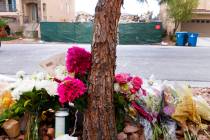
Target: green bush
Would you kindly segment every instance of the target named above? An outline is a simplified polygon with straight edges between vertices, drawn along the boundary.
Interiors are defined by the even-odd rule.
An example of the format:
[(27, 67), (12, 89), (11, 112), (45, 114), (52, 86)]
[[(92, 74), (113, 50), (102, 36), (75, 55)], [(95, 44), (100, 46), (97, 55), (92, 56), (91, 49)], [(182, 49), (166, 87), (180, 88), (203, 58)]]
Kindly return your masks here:
[(1, 36), (0, 41), (9, 41), (17, 39), (16, 37), (2, 37)]
[(6, 23), (7, 24), (5, 20), (1, 19), (0, 20), (0, 28), (4, 27), (5, 25), (6, 27)]

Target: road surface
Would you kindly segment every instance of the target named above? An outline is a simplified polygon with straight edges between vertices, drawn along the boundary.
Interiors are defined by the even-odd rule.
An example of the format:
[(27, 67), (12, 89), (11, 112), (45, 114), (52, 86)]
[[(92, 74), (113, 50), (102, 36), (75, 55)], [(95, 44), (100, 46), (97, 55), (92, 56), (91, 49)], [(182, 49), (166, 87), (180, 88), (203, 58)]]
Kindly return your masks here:
[[(135, 75), (139, 75), (147, 79), (153, 73), (158, 80), (182, 81), (189, 81), (206, 82), (210, 82), (210, 47), (170, 47), (146, 45), (125, 45), (127, 46), (120, 45), (117, 49), (117, 72), (122, 72), (131, 73)], [(13, 75), (20, 70), (24, 70), (28, 74), (32, 74), (33, 72), (42, 71), (42, 69), (39, 65), (40, 62), (56, 54), (64, 52), (72, 45), (70, 44), (59, 44), (51, 43), (49, 44), (3, 44), (0, 50), (0, 74)], [(89, 50), (90, 50), (90, 45), (79, 45)]]

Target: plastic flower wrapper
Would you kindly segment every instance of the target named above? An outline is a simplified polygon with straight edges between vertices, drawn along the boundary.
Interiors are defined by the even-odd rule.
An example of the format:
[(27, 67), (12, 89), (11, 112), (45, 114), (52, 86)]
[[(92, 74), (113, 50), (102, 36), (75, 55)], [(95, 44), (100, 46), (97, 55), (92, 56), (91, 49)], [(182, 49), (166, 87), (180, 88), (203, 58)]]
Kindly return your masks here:
[(162, 104), (162, 90), (163, 92), (162, 84), (155, 81), (154, 81), (149, 80), (144, 83), (142, 87), (143, 87), (143, 88), (146, 92), (146, 96), (141, 96), (138, 101), (137, 99), (136, 101), (139, 105), (143, 105), (147, 112), (150, 113), (153, 118), (153, 122), (155, 122), (156, 121), (159, 114), (161, 110)]
[(207, 103), (205, 99), (204, 100), (202, 96), (195, 96), (197, 97), (193, 97), (193, 99), (196, 103), (196, 108), (198, 113), (201, 117), (203, 119), (207, 121), (210, 121), (210, 107), (208, 103)]
[(160, 122), (159, 120), (161, 126), (162, 132), (164, 139), (165, 140), (177, 140), (176, 134), (177, 124), (175, 121), (170, 118), (165, 116), (161, 116)]
[[(154, 80), (154, 76), (148, 80), (145, 80), (145, 81), (142, 87), (146, 92), (145, 96), (142, 96), (141, 93), (137, 93), (140, 94), (137, 99), (136, 97), (135, 103), (136, 102), (139, 108), (141, 108), (141, 111), (138, 112), (142, 112), (138, 114), (145, 119), (143, 124), (141, 125), (144, 125), (145, 131), (144, 133), (147, 134), (146, 137), (147, 140), (158, 140), (162, 134), (163, 135), (164, 135), (162, 126), (160, 123), (159, 117), (162, 107), (162, 101), (163, 88), (162, 83), (158, 83), (158, 82)], [(137, 106), (136, 109), (138, 110)], [(142, 121), (139, 122), (142, 123)], [(148, 125), (145, 125), (146, 124)], [(166, 132), (165, 133), (166, 135)]]
[(196, 105), (194, 101), (193, 102), (192, 90), (186, 86), (184, 87), (180, 87), (177, 91), (179, 97), (179, 101), (176, 106), (175, 111), (172, 115), (172, 118), (176, 120), (185, 128), (187, 127), (186, 122), (188, 119), (193, 122), (197, 124), (197, 125), (201, 125), (201, 119), (196, 109)]
[[(201, 117), (200, 117), (196, 107), (196, 103), (197, 102), (193, 101), (192, 89), (186, 86), (176, 86), (175, 88), (171, 87), (167, 87), (164, 91), (164, 104), (165, 102), (164, 108), (164, 112), (169, 116), (170, 116), (179, 123), (182, 128), (184, 132), (185, 138), (186, 139), (196, 138), (198, 136), (194, 132), (192, 136), (190, 132), (189, 133), (190, 128), (188, 125), (188, 121), (193, 122), (196, 128), (196, 132), (198, 132), (197, 129), (205, 129), (205, 124), (204, 126), (201, 122)], [(193, 132), (195, 131), (190, 131)]]
[(165, 84), (164, 87), (164, 96), (163, 94), (164, 101), (163, 112), (167, 115), (171, 117), (172, 115), (175, 111), (175, 109), (177, 105), (180, 101), (179, 101), (180, 99), (176, 90), (173, 85)]

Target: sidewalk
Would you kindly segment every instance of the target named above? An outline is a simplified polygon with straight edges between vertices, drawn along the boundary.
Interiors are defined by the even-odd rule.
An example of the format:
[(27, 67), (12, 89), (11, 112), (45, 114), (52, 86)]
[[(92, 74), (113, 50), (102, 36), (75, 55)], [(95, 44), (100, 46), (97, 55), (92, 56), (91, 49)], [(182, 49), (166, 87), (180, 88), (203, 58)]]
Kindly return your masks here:
[[(42, 44), (46, 43), (50, 44), (48, 43), (53, 44), (75, 44), (73, 43), (57, 42), (46, 42), (41, 40), (35, 39), (25, 39), (21, 38), (19, 39), (8, 41), (2, 41), (2, 44)], [(210, 37), (199, 37), (197, 42), (197, 46), (200, 47), (210, 47)], [(176, 45), (175, 44), (174, 42), (167, 42), (167, 45), (158, 45), (159, 46), (168, 46), (172, 47)], [(158, 46), (156, 45), (158, 44), (154, 44), (154, 46)], [(164, 44), (163, 41), (162, 43)]]
[(210, 47), (210, 37), (199, 37), (198, 39), (197, 46), (202, 47)]
[(2, 44), (39, 44), (42, 42), (40, 40), (34, 39), (27, 39), (19, 38), (19, 39), (8, 41), (2, 41)]

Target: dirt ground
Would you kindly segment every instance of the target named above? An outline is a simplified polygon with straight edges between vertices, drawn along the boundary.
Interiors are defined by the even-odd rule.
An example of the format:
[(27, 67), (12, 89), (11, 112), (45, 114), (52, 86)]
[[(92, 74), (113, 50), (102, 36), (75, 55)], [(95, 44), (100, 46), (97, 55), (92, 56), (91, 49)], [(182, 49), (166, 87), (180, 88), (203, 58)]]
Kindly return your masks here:
[(198, 96), (199, 95), (203, 97), (209, 104), (210, 106), (210, 88), (193, 88), (193, 92), (194, 96)]

